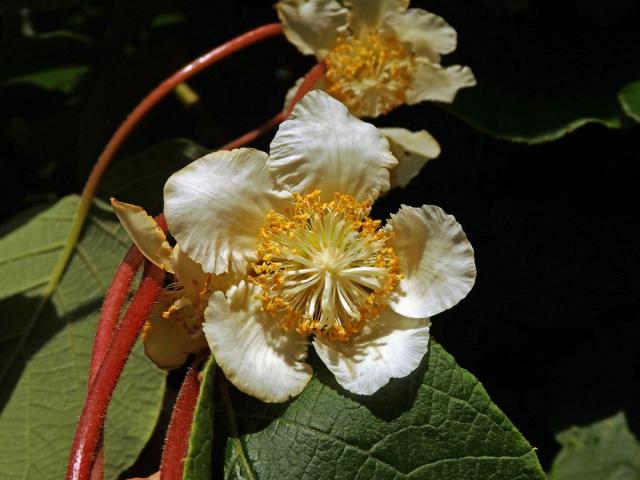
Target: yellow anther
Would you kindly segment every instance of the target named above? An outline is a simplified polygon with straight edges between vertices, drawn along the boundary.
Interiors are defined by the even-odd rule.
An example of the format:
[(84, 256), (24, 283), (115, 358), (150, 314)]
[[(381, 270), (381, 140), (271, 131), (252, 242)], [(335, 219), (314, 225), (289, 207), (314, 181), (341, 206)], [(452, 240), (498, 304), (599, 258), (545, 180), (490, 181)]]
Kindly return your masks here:
[(397, 258), (388, 243), (392, 233), (380, 229), (381, 223), (368, 217), (372, 202), (359, 202), (349, 195), (335, 194), (331, 202), (320, 201), (320, 190), (307, 195), (294, 194), (294, 203), (285, 215), (270, 213), (260, 232), (259, 261), (251, 265), (255, 275), (250, 279), (264, 290), (261, 296), (262, 310), (275, 316), (284, 329), (294, 329), (302, 335), (323, 335), (336, 340), (345, 340), (361, 329), (364, 321), (377, 315), (386, 304), (385, 300), (397, 285), (400, 278)]
[(363, 38), (349, 37), (339, 39), (338, 44), (325, 58), (326, 70), (326, 91), (347, 105), (352, 112), (358, 116), (375, 116), (386, 112), (406, 102), (406, 93), (411, 83), (414, 66), (413, 56), (394, 38), (370, 33)]

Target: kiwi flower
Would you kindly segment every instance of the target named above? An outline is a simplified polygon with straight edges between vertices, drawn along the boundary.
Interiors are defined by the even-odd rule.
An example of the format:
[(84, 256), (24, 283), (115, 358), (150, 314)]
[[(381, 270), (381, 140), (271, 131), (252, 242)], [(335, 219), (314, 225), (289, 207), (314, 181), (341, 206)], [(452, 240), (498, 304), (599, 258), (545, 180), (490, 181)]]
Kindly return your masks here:
[[(470, 68), (457, 65), (446, 67), (441, 66), (441, 56), (453, 52), (457, 45), (457, 32), (441, 17), (421, 9), (409, 8), (409, 0), (281, 0), (275, 5), (286, 36), (303, 54), (313, 54), (325, 67), (325, 73), (314, 86), (325, 91), (346, 105), (356, 117), (376, 117), (404, 104), (412, 105), (424, 101), (452, 102), (459, 89), (474, 86), (476, 81)], [(392, 128), (390, 134), (383, 130), (400, 162), (397, 171), (392, 173), (391, 186), (405, 186), (419, 171), (427, 161), (439, 156), (440, 148), (436, 140), (424, 130), (413, 132), (400, 128)], [(291, 99), (297, 88), (290, 89), (287, 99)]]
[(225, 292), (215, 290), (209, 298), (203, 330), (214, 357), (229, 380), (240, 390), (267, 402), (281, 402), (300, 393), (312, 376), (311, 367), (305, 362), (309, 339), (321, 359), (344, 388), (358, 394), (372, 394), (395, 377), (405, 377), (417, 367), (428, 349), (430, 317), (454, 305), (467, 295), (476, 279), (473, 250), (456, 219), (434, 206), (403, 207), (384, 224), (369, 217), (373, 200), (390, 187), (390, 171), (397, 163), (384, 136), (375, 127), (352, 116), (344, 105), (318, 89), (307, 94), (295, 107), (290, 118), (282, 123), (270, 147), (270, 154), (247, 148), (211, 153), (171, 175), (164, 189), (165, 218), (182, 251), (212, 274), (237, 273), (242, 279)]
[(181, 366), (189, 354), (208, 349), (202, 330), (203, 314), (211, 293), (217, 289), (226, 290), (233, 281), (230, 275), (213, 275), (205, 273), (199, 265), (188, 257), (177, 245), (172, 248), (169, 244), (164, 233), (158, 226), (154, 219), (138, 206), (117, 201), (112, 198), (111, 202), (117, 216), (132, 240), (147, 259), (167, 272), (174, 275), (174, 281), (164, 288), (143, 329), (142, 338), (146, 354), (159, 367), (165, 369), (173, 369)]

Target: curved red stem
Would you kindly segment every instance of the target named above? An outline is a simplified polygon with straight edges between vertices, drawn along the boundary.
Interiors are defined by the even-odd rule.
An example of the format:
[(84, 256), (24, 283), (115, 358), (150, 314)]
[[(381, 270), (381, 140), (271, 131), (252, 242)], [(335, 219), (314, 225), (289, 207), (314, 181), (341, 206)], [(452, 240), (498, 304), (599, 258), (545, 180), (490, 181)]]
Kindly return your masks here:
[(112, 340), (88, 393), (76, 431), (67, 468), (67, 478), (74, 480), (87, 480), (91, 474), (93, 463), (102, 434), (106, 412), (114, 390), (127, 359), (141, 329), (161, 289), (164, 278), (164, 271), (149, 262), (145, 262), (143, 277), (127, 311), (112, 336)]
[(190, 368), (183, 382), (174, 407), (165, 441), (160, 470), (160, 480), (166, 480), (181, 479), (183, 475), (184, 461), (188, 452), (189, 441), (195, 408), (199, 393), (199, 384), (196, 369)]
[(240, 50), (265, 39), (281, 34), (282, 30), (280, 23), (274, 23), (259, 27), (235, 38), (210, 51), (188, 64), (165, 80), (152, 91), (136, 106), (125, 120), (118, 128), (100, 155), (87, 181), (82, 195), (92, 197), (104, 172), (124, 141), (138, 123), (155, 105), (178, 85), (215, 63)]

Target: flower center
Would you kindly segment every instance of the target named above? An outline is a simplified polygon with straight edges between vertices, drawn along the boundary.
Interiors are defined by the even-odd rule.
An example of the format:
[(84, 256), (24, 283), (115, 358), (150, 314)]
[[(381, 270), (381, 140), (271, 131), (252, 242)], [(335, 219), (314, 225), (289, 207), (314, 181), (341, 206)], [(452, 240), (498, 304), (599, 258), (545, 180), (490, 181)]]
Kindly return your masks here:
[(177, 281), (162, 289), (158, 301), (158, 306), (163, 317), (178, 322), (191, 335), (195, 335), (201, 331), (204, 314), (204, 311), (207, 306), (209, 298), (214, 289), (215, 279), (213, 275), (209, 275), (204, 285), (199, 286), (195, 285), (193, 291), (188, 291), (183, 284)]
[(364, 38), (347, 37), (339, 39), (337, 45), (325, 58), (326, 71), (325, 78), (327, 92), (348, 106), (351, 112), (358, 116), (375, 116), (385, 113), (406, 102), (406, 92), (411, 82), (414, 63), (412, 56), (407, 52), (397, 39), (390, 37), (382, 37), (371, 32)]
[(260, 245), (258, 252), (259, 260), (253, 266), (255, 273), (253, 281), (262, 287), (263, 310), (277, 317), (285, 329), (295, 328), (301, 334), (321, 334), (337, 340), (345, 340), (360, 329), (366, 319), (374, 317), (386, 306), (385, 300), (400, 280), (398, 260), (388, 242), (392, 234), (380, 228), (380, 221), (369, 218), (370, 202), (357, 202), (352, 196), (336, 194), (332, 202), (321, 202), (319, 190), (305, 196), (294, 194), (294, 206), (283, 215), (273, 212), (269, 213), (259, 235)]

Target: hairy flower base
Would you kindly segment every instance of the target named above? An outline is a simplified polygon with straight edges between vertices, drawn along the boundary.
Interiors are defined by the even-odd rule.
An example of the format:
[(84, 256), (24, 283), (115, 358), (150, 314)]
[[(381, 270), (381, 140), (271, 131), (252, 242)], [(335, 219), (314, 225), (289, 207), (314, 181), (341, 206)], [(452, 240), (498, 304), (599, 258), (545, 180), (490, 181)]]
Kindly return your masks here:
[[(339, 39), (337, 45), (325, 58), (326, 69), (325, 79), (327, 87), (326, 91), (349, 107), (356, 115), (371, 111), (385, 113), (406, 102), (406, 91), (411, 83), (414, 64), (413, 57), (403, 47), (398, 40), (392, 37), (387, 38), (371, 33), (364, 38), (348, 37)], [(369, 105), (363, 102), (374, 103)]]
[(400, 279), (398, 259), (388, 242), (393, 234), (380, 228), (380, 221), (369, 218), (371, 202), (357, 202), (352, 196), (336, 193), (331, 202), (321, 202), (318, 190), (306, 196), (294, 194), (294, 206), (283, 214), (270, 212), (259, 234), (260, 246), (258, 252), (259, 260), (252, 265), (255, 272), (254, 282), (262, 287), (263, 310), (277, 317), (285, 329), (295, 328), (301, 335), (315, 334), (324, 335), (333, 340), (346, 340), (360, 330), (365, 320), (377, 316), (381, 308), (387, 307), (385, 301)]

